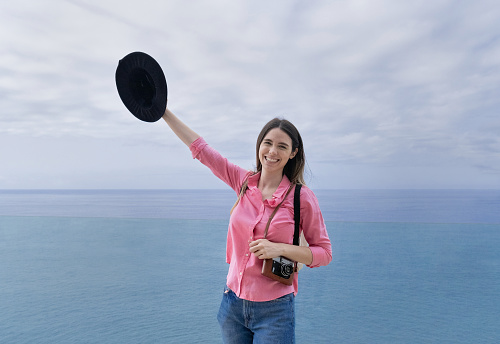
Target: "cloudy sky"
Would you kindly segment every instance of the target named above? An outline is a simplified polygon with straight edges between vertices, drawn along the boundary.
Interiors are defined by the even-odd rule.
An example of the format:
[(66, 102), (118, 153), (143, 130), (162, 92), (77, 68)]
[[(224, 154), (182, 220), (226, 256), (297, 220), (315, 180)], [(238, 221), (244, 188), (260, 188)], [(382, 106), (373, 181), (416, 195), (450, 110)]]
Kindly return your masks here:
[(189, 152), (163, 122), (141, 123), (126, 110), (116, 91), (114, 76), (119, 59), (133, 51), (150, 53), (161, 65), (168, 81), (169, 108), (230, 160), (250, 170), (255, 166), (255, 140), (262, 126), (275, 115), (287, 118), (298, 127), (304, 139), (309, 169), (307, 183), (313, 188), (500, 188), (500, 7), (496, 0), (457, 1), (444, 0), (408, 1), (389, 0), (271, 1), (180, 1), (146, 0), (131, 2), (108, 0), (19, 0), (0, 3), (0, 189), (171, 188), (221, 188), (225, 187), (204, 166), (192, 159)]

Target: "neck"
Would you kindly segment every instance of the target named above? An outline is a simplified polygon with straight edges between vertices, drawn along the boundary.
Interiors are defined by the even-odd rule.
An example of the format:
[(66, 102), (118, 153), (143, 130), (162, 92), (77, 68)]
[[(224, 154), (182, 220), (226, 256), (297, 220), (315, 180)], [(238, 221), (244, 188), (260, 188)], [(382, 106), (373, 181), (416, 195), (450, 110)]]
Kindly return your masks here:
[(283, 177), (282, 173), (277, 173), (269, 174), (271, 173), (266, 173), (266, 171), (262, 170), (258, 185), (259, 189), (277, 189), (279, 186), (281, 182)]

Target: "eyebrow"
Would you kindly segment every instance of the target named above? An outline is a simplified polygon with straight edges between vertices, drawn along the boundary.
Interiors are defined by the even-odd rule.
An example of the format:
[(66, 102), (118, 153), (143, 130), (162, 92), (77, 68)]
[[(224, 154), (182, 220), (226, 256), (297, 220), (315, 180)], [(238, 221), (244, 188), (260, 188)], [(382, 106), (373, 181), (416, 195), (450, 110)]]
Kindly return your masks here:
[[(288, 147), (290, 145), (285, 142), (278, 142), (278, 145), (284, 145)], [(264, 139), (263, 141), (274, 142), (270, 139)]]

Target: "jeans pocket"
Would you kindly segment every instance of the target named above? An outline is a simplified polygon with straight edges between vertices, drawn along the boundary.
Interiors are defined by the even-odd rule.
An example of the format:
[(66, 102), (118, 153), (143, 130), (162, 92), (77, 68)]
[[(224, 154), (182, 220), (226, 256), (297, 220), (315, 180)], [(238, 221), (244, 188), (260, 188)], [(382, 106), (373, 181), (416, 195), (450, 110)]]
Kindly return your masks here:
[(219, 310), (217, 315), (217, 319), (220, 325), (222, 323), (226, 317), (229, 309), (229, 305), (230, 299), (229, 301), (229, 296), (228, 294), (232, 291), (226, 286), (225, 286)]

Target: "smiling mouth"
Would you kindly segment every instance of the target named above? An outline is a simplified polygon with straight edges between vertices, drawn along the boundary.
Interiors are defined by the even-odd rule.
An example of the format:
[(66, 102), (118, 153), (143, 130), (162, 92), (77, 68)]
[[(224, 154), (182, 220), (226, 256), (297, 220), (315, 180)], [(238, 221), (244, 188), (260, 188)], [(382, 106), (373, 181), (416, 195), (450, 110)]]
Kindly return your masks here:
[(265, 155), (265, 160), (270, 162), (273, 163), (280, 161), (277, 159), (273, 159), (269, 158), (266, 156)]

